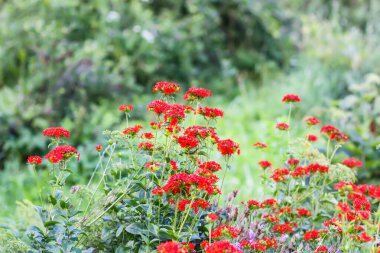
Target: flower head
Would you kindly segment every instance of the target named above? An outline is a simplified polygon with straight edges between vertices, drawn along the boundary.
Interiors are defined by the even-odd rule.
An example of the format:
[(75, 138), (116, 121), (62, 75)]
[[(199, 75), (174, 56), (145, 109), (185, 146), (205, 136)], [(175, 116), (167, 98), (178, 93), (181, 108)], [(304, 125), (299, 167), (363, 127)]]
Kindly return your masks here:
[(355, 158), (348, 158), (344, 160), (343, 159), (342, 164), (352, 169), (353, 168), (357, 167), (361, 167), (362, 166), (362, 162), (359, 160)]
[(97, 146), (95, 147), (96, 151), (100, 152), (102, 150), (102, 146), (100, 143), (99, 145), (95, 145)]
[(308, 118), (304, 121), (310, 126), (316, 125), (320, 124), (320, 122), (317, 118), (311, 117)]
[(71, 146), (57, 146), (46, 155), (45, 154), (45, 158), (54, 164), (56, 164), (60, 162), (61, 161), (65, 161), (69, 159), (74, 156), (77, 152), (76, 148), (75, 148)]
[(279, 123), (276, 125), (276, 128), (283, 131), (287, 131), (289, 129), (289, 125), (287, 123), (283, 122)]
[(212, 92), (210, 90), (203, 88), (191, 87), (185, 94), (183, 98), (185, 100), (193, 101), (194, 100), (201, 100), (208, 97), (213, 96)]
[(29, 156), (27, 159), (27, 163), (29, 164), (33, 164), (38, 165), (42, 163), (42, 158), (39, 156), (35, 155), (33, 156)]
[(160, 92), (166, 95), (169, 95), (174, 94), (181, 90), (180, 85), (175, 83), (162, 81), (160, 82), (158, 82), (153, 86), (152, 91), (155, 92)]
[(43, 129), (42, 135), (45, 136), (56, 138), (62, 138), (60, 137), (69, 138), (70, 136), (70, 131), (65, 128), (61, 127), (52, 127), (48, 128), (47, 127), (44, 131)]
[(301, 102), (301, 100), (299, 96), (294, 94), (289, 94), (285, 95), (282, 99), (282, 102), (289, 103), (297, 102)]
[(236, 143), (230, 139), (227, 139), (223, 140), (219, 140), (217, 143), (217, 148), (220, 153), (224, 156), (226, 156), (233, 155), (236, 151), (239, 155), (240, 151), (239, 144)]
[(133, 110), (135, 108), (131, 105), (124, 104), (123, 106), (122, 104), (119, 108), (119, 111), (128, 113), (129, 112)]
[(268, 147), (265, 143), (259, 142), (255, 142), (257, 143), (253, 144), (254, 147), (258, 149), (263, 149)]

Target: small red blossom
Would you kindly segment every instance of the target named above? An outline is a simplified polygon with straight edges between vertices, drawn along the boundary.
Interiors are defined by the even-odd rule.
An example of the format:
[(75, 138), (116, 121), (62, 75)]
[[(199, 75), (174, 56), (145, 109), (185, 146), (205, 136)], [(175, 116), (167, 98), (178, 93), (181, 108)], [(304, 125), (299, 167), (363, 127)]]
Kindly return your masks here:
[(27, 163), (30, 164), (38, 165), (42, 163), (42, 158), (40, 156), (36, 155), (32, 156), (29, 156), (27, 159)]
[(100, 152), (102, 150), (102, 146), (100, 143), (98, 146), (97, 144), (95, 148), (97, 152)]
[(174, 171), (177, 171), (178, 169), (177, 163), (174, 161), (170, 161), (170, 163), (169, 163), (171, 167)]
[(272, 163), (266, 160), (263, 160), (258, 163), (259, 164), (261, 168), (265, 169), (272, 166)]
[(174, 241), (167, 241), (169, 242), (160, 243), (162, 244), (158, 245), (157, 250), (156, 248), (157, 253), (187, 253), (188, 251), (186, 248), (182, 247), (183, 246), (179, 243)]
[(289, 223), (288, 221), (287, 223), (283, 224), (277, 224), (273, 227), (273, 231), (279, 233), (283, 234), (285, 233), (289, 233), (293, 232), (293, 228), (292, 227)]
[(304, 176), (309, 174), (309, 170), (307, 168), (301, 167), (297, 167), (291, 172), (291, 176), (295, 178), (300, 178)]
[(312, 126), (320, 124), (320, 121), (316, 118), (312, 117), (308, 117), (310, 118), (305, 119), (305, 122), (310, 126)]
[(355, 239), (360, 242), (369, 242), (373, 240), (375, 238), (373, 238), (366, 233), (367, 232), (363, 232), (359, 235), (357, 235)]
[(177, 143), (182, 147), (180, 148), (188, 149), (192, 149), (198, 146), (199, 142), (197, 138), (190, 136), (184, 135), (182, 136), (177, 136), (173, 137), (177, 140)]
[(294, 167), (298, 165), (299, 164), (299, 160), (294, 158), (291, 158), (287, 160), (287, 164), (292, 167)]
[(147, 139), (154, 139), (154, 134), (149, 132), (145, 132), (147, 133), (143, 133), (139, 136), (142, 138)]
[(325, 246), (320, 246), (316, 248), (315, 253), (324, 252), (328, 252), (329, 249)]
[(211, 238), (216, 239), (223, 237), (232, 238), (237, 238), (240, 232), (235, 228), (231, 226), (225, 225), (220, 225), (215, 229), (211, 231)]
[(218, 117), (223, 117), (224, 113), (223, 111), (217, 108), (210, 108), (206, 106), (205, 107), (201, 107), (198, 109), (198, 113), (206, 118), (214, 119)]
[(223, 140), (219, 140), (217, 143), (217, 148), (220, 153), (224, 156), (228, 156), (233, 155), (236, 151), (238, 155), (240, 152), (239, 144), (236, 143), (230, 139), (227, 139)]
[(329, 136), (330, 137), (333, 133), (337, 133), (341, 131), (337, 128), (333, 126), (329, 125), (327, 125), (323, 126), (320, 130), (320, 132), (325, 134)]
[(305, 233), (303, 237), (305, 241), (307, 241), (317, 239), (319, 238), (320, 234), (318, 230), (312, 230), (305, 232)]
[(136, 125), (136, 126), (126, 128), (123, 130), (123, 134), (130, 136), (136, 136), (138, 132), (142, 129), (144, 128), (140, 125)]
[(255, 142), (257, 143), (253, 144), (254, 147), (258, 149), (264, 149), (269, 147), (264, 143), (260, 142)]
[(201, 88), (191, 87), (185, 94), (183, 98), (185, 100), (191, 100), (189, 101), (196, 100), (200, 100), (214, 95), (212, 93), (210, 90), (203, 88)]
[(318, 139), (319, 138), (315, 135), (309, 134), (311, 135), (307, 135), (307, 140), (311, 142), (316, 142)]
[(289, 129), (289, 125), (287, 123), (281, 122), (283, 123), (278, 123), (276, 126), (276, 128), (283, 131), (287, 131)]
[(77, 152), (77, 151), (74, 147), (70, 146), (57, 146), (46, 155), (45, 156), (46, 159), (55, 164), (56, 164), (62, 161), (65, 161), (74, 156)]
[(138, 148), (146, 151), (153, 151), (154, 147), (154, 144), (149, 142), (143, 142), (139, 144)]
[(199, 165), (200, 168), (202, 169), (209, 170), (215, 172), (221, 170), (222, 168), (220, 164), (214, 161), (208, 161), (206, 162), (205, 162)]
[(312, 215), (312, 213), (308, 210), (304, 208), (297, 208), (296, 210), (299, 215), (305, 217), (313, 216)]
[(160, 187), (158, 187), (154, 189), (153, 188), (152, 193), (154, 195), (162, 195), (166, 192)]
[(355, 158), (348, 158), (344, 160), (343, 159), (342, 164), (352, 169), (356, 167), (360, 167), (362, 166), (362, 162), (359, 160)]
[(322, 165), (318, 164), (311, 164), (307, 166), (306, 170), (309, 172), (315, 173), (317, 172), (324, 173), (328, 173), (329, 171), (329, 167), (327, 166)]
[(167, 103), (161, 100), (155, 100), (149, 104), (147, 108), (149, 111), (153, 111), (155, 114), (160, 115), (167, 111), (169, 109), (170, 105)]
[(290, 174), (289, 170), (285, 168), (283, 169), (275, 169), (272, 176), (270, 177), (276, 182), (284, 181), (286, 179), (285, 176)]
[(47, 127), (44, 131), (43, 129), (42, 135), (45, 136), (56, 138), (62, 138), (60, 137), (69, 138), (70, 136), (70, 131), (65, 128), (61, 127), (52, 127), (48, 128)]
[(282, 99), (282, 102), (289, 103), (297, 102), (301, 102), (301, 100), (299, 96), (294, 94), (289, 94), (285, 95)]
[(158, 171), (159, 169), (160, 164), (155, 162), (150, 162), (146, 164), (145, 164), (144, 168), (149, 169), (151, 171)]
[(119, 111), (128, 113), (129, 112), (133, 110), (135, 108), (131, 105), (128, 105), (124, 104), (126, 105), (122, 105), (119, 107)]
[(251, 210), (255, 210), (259, 208), (260, 208), (260, 203), (258, 201), (254, 200), (248, 200), (247, 203), (248, 208)]
[(211, 213), (206, 216), (206, 221), (210, 223), (214, 222), (218, 220), (218, 215), (214, 213)]
[(272, 207), (276, 206), (278, 203), (275, 199), (267, 199), (263, 201), (260, 205), (261, 208), (265, 208)]
[(166, 95), (169, 95), (174, 94), (181, 90), (180, 85), (175, 83), (162, 81), (160, 82), (158, 82), (153, 86), (152, 91), (155, 92), (160, 92)]
[(205, 249), (205, 253), (243, 253), (243, 251), (242, 251), (230, 243), (229, 241), (225, 240), (220, 240), (222, 241), (217, 241), (210, 244), (207, 243), (209, 242), (203, 243), (203, 245)]

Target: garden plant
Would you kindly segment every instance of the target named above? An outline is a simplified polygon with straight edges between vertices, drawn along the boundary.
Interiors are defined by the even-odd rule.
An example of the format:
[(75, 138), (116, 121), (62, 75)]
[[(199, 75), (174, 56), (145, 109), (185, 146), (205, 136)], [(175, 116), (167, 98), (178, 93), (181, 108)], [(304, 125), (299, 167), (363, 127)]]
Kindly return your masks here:
[[(380, 252), (380, 186), (357, 184), (355, 175), (362, 165), (361, 161), (352, 157), (336, 163), (334, 158), (340, 147), (349, 141), (349, 137), (335, 126), (322, 124), (317, 118), (308, 117), (302, 122), (292, 122), (292, 112), (302, 100), (296, 94), (288, 94), (283, 97), (287, 120), (273, 125), (273, 131), (278, 131), (287, 141), (286, 153), (280, 154), (280, 149), (260, 140), (252, 145), (252, 149), (241, 152), (252, 152), (252, 163), (262, 168), (262, 181), (267, 187), (263, 199), (248, 199), (239, 203), (237, 199), (240, 189), (226, 195), (223, 190), (226, 177), (234, 177), (230, 170), (235, 156), (240, 154), (239, 144), (225, 136), (219, 136), (216, 122), (223, 117), (224, 112), (217, 108), (208, 107), (205, 102), (213, 95), (209, 89), (192, 87), (183, 94), (183, 104), (175, 101), (182, 89), (177, 83), (159, 82), (153, 86), (153, 92), (159, 95), (159, 99), (148, 104), (147, 109), (151, 115), (149, 124), (133, 125), (129, 119), (134, 110), (132, 105), (127, 104), (119, 106), (119, 112), (125, 116), (125, 129), (103, 131), (107, 141), (93, 148), (99, 155), (99, 161), (86, 185), (74, 185), (68, 190), (66, 180), (72, 173), (70, 166), (81, 158), (75, 147), (69, 145), (70, 130), (60, 127), (46, 128), (42, 134), (51, 140), (47, 154), (42, 157), (35, 155), (28, 157), (27, 161), (38, 177), (39, 170), (46, 168), (50, 171), (49, 192), (40, 190), (40, 202), (35, 208), (42, 222), (28, 229), (30, 252), (147, 252), (170, 253), (202, 252), (209, 253), (266, 252)], [(255, 152), (270, 152), (279, 153), (276, 161), (255, 161)], [(294, 136), (292, 130), (298, 126), (308, 129), (308, 136)]]

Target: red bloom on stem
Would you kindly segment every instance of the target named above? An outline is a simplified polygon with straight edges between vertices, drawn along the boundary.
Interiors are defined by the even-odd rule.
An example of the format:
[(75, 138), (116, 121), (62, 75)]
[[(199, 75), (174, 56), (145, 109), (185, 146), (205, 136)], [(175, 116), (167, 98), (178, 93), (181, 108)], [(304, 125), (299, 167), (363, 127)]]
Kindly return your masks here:
[(189, 101), (196, 100), (200, 100), (214, 95), (212, 93), (210, 90), (203, 88), (201, 88), (191, 87), (185, 94), (183, 98), (185, 100), (191, 100)]
[(277, 206), (278, 202), (274, 199), (267, 199), (263, 201), (260, 205), (261, 208), (265, 208)]
[(137, 126), (129, 127), (123, 130), (123, 134), (131, 136), (136, 136), (138, 132), (142, 129), (144, 128), (140, 125), (135, 125)]
[(363, 242), (369, 242), (375, 239), (370, 236), (365, 232), (364, 232), (359, 235), (357, 235), (355, 239), (358, 241)]
[(158, 245), (157, 250), (156, 248), (157, 253), (186, 253), (189, 251), (185, 248), (183, 248), (181, 244), (177, 242), (173, 241), (167, 241), (169, 242), (160, 243), (162, 244)]
[(285, 180), (285, 176), (290, 174), (289, 170), (285, 168), (286, 169), (275, 169), (272, 176), (270, 177), (276, 182), (284, 181)]
[(308, 135), (307, 136), (307, 140), (311, 142), (316, 142), (318, 139), (318, 137), (314, 135), (310, 135), (312, 134)]
[(299, 178), (309, 174), (309, 172), (307, 168), (301, 167), (296, 167), (292, 173), (291, 171), (291, 176), (295, 178)]
[(217, 241), (210, 244), (209, 245), (207, 241), (204, 243), (202, 243), (205, 249), (205, 253), (242, 253), (242, 251), (230, 243), (229, 241), (225, 240), (220, 240), (222, 241)]
[(329, 167), (327, 166), (322, 165), (318, 164), (309, 164), (311, 165), (307, 166), (306, 170), (309, 172), (315, 173), (317, 172), (324, 173), (328, 173), (329, 171)]
[(174, 161), (170, 161), (170, 166), (171, 166), (173, 170), (177, 171), (178, 169), (177, 163)]
[(122, 105), (119, 107), (119, 111), (128, 113), (129, 112), (133, 110), (135, 108), (131, 105), (130, 105), (124, 104), (126, 105)]
[(308, 118), (304, 121), (310, 126), (316, 125), (320, 124), (320, 122), (317, 118), (311, 117)]
[(160, 187), (158, 187), (154, 189), (153, 188), (152, 193), (154, 195), (162, 195), (166, 192)]
[(61, 162), (59, 161), (63, 161), (67, 160), (72, 157), (77, 153), (77, 151), (74, 147), (70, 146), (57, 146), (46, 155), (45, 156), (46, 159), (55, 164)]
[(232, 238), (237, 238), (240, 232), (235, 228), (231, 226), (225, 225), (220, 225), (215, 229), (211, 231), (211, 238), (216, 239), (223, 237)]
[(254, 200), (248, 200), (247, 203), (248, 208), (251, 210), (255, 210), (259, 208), (260, 208), (260, 203), (258, 201)]
[(312, 215), (312, 213), (308, 210), (304, 208), (297, 208), (296, 210), (299, 215), (305, 217), (313, 216)]
[(266, 160), (263, 160), (258, 163), (263, 169), (265, 169), (272, 166), (272, 163)]
[(318, 239), (320, 235), (319, 231), (317, 230), (312, 230), (305, 232), (305, 233), (303, 237), (305, 241), (313, 240), (314, 239)]
[(283, 123), (278, 123), (276, 126), (276, 128), (283, 131), (287, 131), (289, 129), (289, 125), (287, 123), (281, 122)]
[(42, 135), (45, 136), (57, 138), (62, 138), (60, 137), (69, 138), (70, 136), (70, 131), (65, 128), (61, 127), (52, 127), (48, 128), (47, 127), (44, 131), (43, 129)]
[(315, 253), (324, 252), (328, 252), (328, 248), (325, 246), (320, 246), (316, 248)]
[(102, 149), (102, 145), (100, 144), (95, 147), (96, 151), (100, 152)]
[(294, 167), (298, 165), (299, 164), (299, 160), (294, 158), (291, 158), (287, 160), (287, 164), (292, 167)]
[(282, 99), (282, 102), (290, 103), (297, 102), (301, 102), (301, 100), (299, 96), (294, 94), (289, 94), (285, 95)]
[(330, 137), (331, 140), (335, 140), (336, 141), (341, 142), (343, 143), (348, 141), (348, 136), (345, 134), (341, 132), (334, 132), (336, 133), (332, 133)]
[(219, 140), (217, 143), (217, 148), (220, 153), (224, 156), (229, 155), (233, 155), (236, 151), (238, 155), (240, 152), (239, 144), (236, 143), (230, 139), (227, 139), (223, 140)]
[(351, 212), (351, 208), (350, 207), (347, 203), (339, 202), (338, 202), (336, 206), (338, 207), (340, 212), (344, 213), (348, 213)]
[(182, 147), (180, 148), (188, 149), (192, 149), (198, 146), (199, 142), (197, 138), (190, 136), (184, 135), (182, 136), (177, 136), (173, 137), (177, 140), (177, 143)]
[(153, 86), (152, 91), (155, 92), (160, 92), (166, 95), (170, 95), (176, 93), (181, 90), (180, 85), (175, 83), (162, 81), (160, 82), (158, 82)]
[(27, 163), (29, 164), (33, 164), (38, 165), (42, 163), (42, 158), (39, 156), (35, 155), (33, 156), (29, 156), (27, 159)]
[(257, 143), (253, 144), (254, 147), (258, 149), (263, 149), (268, 147), (265, 143), (259, 142), (255, 142)]
[(343, 159), (342, 164), (352, 169), (356, 167), (360, 167), (362, 166), (362, 162), (359, 160), (355, 158), (348, 158), (344, 160)]
[(154, 147), (154, 144), (149, 142), (143, 142), (139, 144), (138, 148), (146, 151), (153, 151)]
[(143, 133), (139, 136), (142, 138), (149, 139), (154, 139), (154, 134), (149, 132), (145, 132), (147, 133)]
[(214, 213), (211, 213), (206, 216), (206, 221), (210, 223), (214, 222), (218, 220), (218, 215)]
[(278, 224), (273, 227), (273, 231), (279, 233), (283, 234), (284, 233), (289, 233), (293, 232), (293, 230), (292, 225), (291, 227), (288, 221), (287, 223), (283, 224)]
[(206, 106), (202, 108), (201, 106), (198, 110), (198, 112), (199, 114), (204, 116), (206, 118), (215, 119), (217, 117), (223, 117), (224, 113), (223, 111), (217, 108), (210, 108)]
[(323, 126), (320, 130), (320, 132), (325, 134), (329, 136), (330, 138), (333, 133), (337, 133), (341, 131), (337, 128), (333, 126), (329, 125), (327, 125)]
[(153, 111), (155, 114), (160, 115), (165, 112), (167, 111), (170, 106), (169, 104), (161, 100), (155, 100), (149, 104), (147, 108), (149, 111)]
[(202, 169), (209, 170), (215, 172), (221, 170), (222, 168), (220, 164), (214, 161), (208, 161), (206, 162), (205, 162), (199, 165), (200, 168)]
[(191, 106), (179, 104), (172, 104), (174, 105), (169, 105), (167, 109), (166, 109), (164, 113), (164, 117), (165, 121), (170, 123), (170, 124), (174, 125), (180, 122), (186, 117), (186, 113), (193, 111), (194, 111), (194, 107), (193, 109)]

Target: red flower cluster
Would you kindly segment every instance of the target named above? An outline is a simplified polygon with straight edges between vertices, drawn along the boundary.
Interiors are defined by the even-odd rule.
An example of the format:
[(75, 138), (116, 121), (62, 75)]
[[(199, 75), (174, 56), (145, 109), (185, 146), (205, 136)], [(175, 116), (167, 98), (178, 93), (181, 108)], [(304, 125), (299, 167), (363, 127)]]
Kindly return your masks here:
[(180, 85), (175, 83), (162, 81), (160, 82), (158, 82), (153, 86), (152, 91), (155, 92), (160, 92), (166, 95), (169, 95), (174, 94), (181, 90)]
[(283, 131), (287, 131), (289, 129), (289, 125), (287, 123), (281, 122), (283, 123), (278, 123), (276, 126), (276, 128)]
[(289, 233), (293, 232), (293, 229), (290, 223), (288, 222), (284, 223), (286, 224), (277, 224), (273, 227), (273, 231), (279, 233), (283, 234), (285, 233)]
[(318, 239), (320, 235), (320, 232), (317, 230), (312, 230), (305, 232), (303, 237), (305, 241), (314, 240), (314, 239)]
[(200, 168), (204, 170), (209, 170), (213, 172), (215, 172), (221, 170), (222, 168), (220, 164), (214, 161), (209, 161), (205, 162), (199, 165)]
[(218, 220), (218, 215), (214, 213), (211, 213), (206, 216), (206, 221), (212, 223)]
[(352, 169), (356, 167), (360, 167), (362, 166), (362, 162), (359, 160), (355, 158), (348, 158), (344, 160), (343, 159), (342, 164)]
[(206, 118), (214, 119), (218, 117), (223, 117), (224, 113), (223, 111), (217, 108), (210, 108), (206, 106), (205, 107), (201, 107), (198, 109), (198, 113)]
[(254, 147), (258, 149), (263, 149), (268, 147), (265, 143), (259, 142), (255, 142), (257, 143), (253, 144)]
[(61, 127), (51, 127), (44, 130), (43, 129), (42, 135), (45, 136), (56, 138), (62, 138), (60, 137), (69, 138), (70, 136), (70, 131), (65, 128)]
[(181, 148), (188, 149), (192, 149), (197, 147), (199, 143), (198, 139), (192, 136), (184, 135), (182, 136), (176, 136), (174, 137), (177, 141)]
[(312, 134), (308, 135), (307, 136), (307, 140), (311, 142), (316, 142), (318, 139), (318, 137), (314, 135), (310, 135)]
[(217, 143), (217, 148), (220, 153), (224, 156), (228, 156), (233, 155), (236, 151), (238, 155), (240, 152), (239, 144), (236, 143), (230, 139), (227, 139), (223, 140), (219, 140)]
[(156, 248), (157, 253), (188, 253), (188, 251), (186, 247), (179, 243), (174, 241), (169, 241), (167, 242), (162, 243)]
[(131, 105), (122, 105), (119, 107), (119, 111), (128, 113), (129, 112), (133, 110), (135, 108)]
[(311, 117), (309, 118), (308, 118), (304, 121), (310, 126), (316, 125), (320, 124), (320, 122), (317, 118)]
[(211, 231), (211, 238), (216, 239), (218, 239), (222, 237), (227, 238), (236, 238), (239, 234), (240, 232), (235, 228), (231, 226), (225, 225), (220, 225), (215, 229)]
[(320, 132), (325, 134), (332, 140), (334, 140), (340, 142), (344, 142), (348, 141), (348, 137), (337, 128), (333, 126), (329, 125), (325, 125), (327, 126), (323, 126), (320, 130)]
[(29, 164), (33, 164), (38, 165), (42, 163), (42, 158), (40, 156), (36, 155), (32, 156), (29, 156), (27, 159), (27, 163)]
[(95, 148), (97, 152), (100, 152), (102, 150), (102, 146), (100, 143), (98, 146), (97, 144)]
[(185, 100), (190, 100), (188, 101), (196, 100), (200, 100), (214, 95), (212, 93), (210, 90), (203, 88), (201, 88), (191, 87), (185, 94), (183, 98)]
[(265, 169), (272, 166), (272, 163), (266, 160), (263, 160), (258, 163), (263, 169)]
[(289, 94), (285, 95), (282, 99), (282, 102), (290, 103), (297, 102), (301, 102), (301, 100), (299, 96), (294, 94)]
[(144, 128), (140, 125), (136, 125), (136, 126), (126, 128), (123, 130), (123, 134), (133, 137), (137, 135), (138, 132), (142, 129)]
[(139, 149), (147, 151), (153, 151), (154, 148), (154, 144), (150, 142), (141, 142), (138, 147)]
[(271, 177), (274, 181), (278, 182), (283, 181), (285, 180), (285, 176), (290, 174), (289, 170), (285, 168), (283, 169), (275, 169), (272, 176)]
[(202, 245), (205, 249), (205, 253), (242, 253), (242, 251), (230, 243), (229, 241), (225, 240), (220, 240), (222, 241), (217, 241), (213, 243), (209, 244), (206, 240)]
[(56, 164), (62, 161), (65, 161), (74, 156), (77, 152), (77, 151), (74, 147), (70, 146), (57, 146), (46, 155), (45, 158), (51, 162), (55, 164)]

